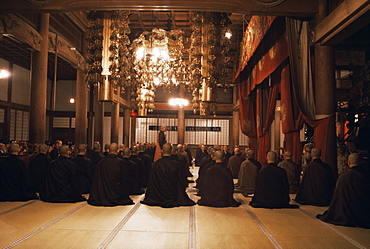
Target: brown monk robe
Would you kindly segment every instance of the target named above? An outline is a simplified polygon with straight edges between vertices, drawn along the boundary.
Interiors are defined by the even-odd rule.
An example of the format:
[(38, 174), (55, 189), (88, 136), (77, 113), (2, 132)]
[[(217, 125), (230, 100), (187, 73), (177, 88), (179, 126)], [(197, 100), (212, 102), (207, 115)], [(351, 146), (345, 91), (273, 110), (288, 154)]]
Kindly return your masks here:
[(167, 143), (166, 133), (165, 132), (167, 131), (167, 127), (164, 125), (162, 125), (156, 139), (156, 146), (155, 150), (154, 161), (156, 161), (160, 158), (162, 157), (161, 151), (164, 144)]
[(280, 162), (278, 165), (279, 167), (284, 169), (286, 171), (288, 179), (290, 189), (290, 193), (293, 194), (297, 193), (299, 186), (300, 175), (301, 171), (301, 167), (297, 164), (292, 161), (292, 152), (288, 151), (287, 150), (284, 154), (284, 161)]
[(236, 179), (238, 179), (239, 172), (241, 164), (245, 159), (244, 155), (241, 153), (240, 148), (238, 148), (238, 147), (234, 149), (234, 155), (230, 157), (228, 162), (227, 167), (231, 170), (233, 178)]
[(261, 165), (258, 161), (253, 158), (254, 156), (254, 150), (247, 150), (246, 155), (247, 159), (246, 160), (242, 162), (239, 173), (238, 178), (237, 188), (243, 193), (243, 195), (253, 194), (255, 190), (256, 185), (256, 181), (257, 175), (260, 169), (261, 169)]

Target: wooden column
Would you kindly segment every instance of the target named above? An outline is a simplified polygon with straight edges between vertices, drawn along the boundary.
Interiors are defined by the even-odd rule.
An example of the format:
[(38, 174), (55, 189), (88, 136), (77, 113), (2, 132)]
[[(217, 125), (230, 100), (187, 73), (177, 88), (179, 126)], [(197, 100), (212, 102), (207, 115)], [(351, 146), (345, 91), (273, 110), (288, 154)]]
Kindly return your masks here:
[(239, 122), (239, 110), (235, 110), (233, 111), (232, 122), (232, 144), (230, 144), (230, 149), (233, 150), (237, 144), (238, 146), (239, 144)]
[(33, 52), (32, 60), (31, 73), (30, 113), (29, 132), (29, 139), (31, 143), (45, 143), (46, 133), (46, 109), (47, 87), (47, 80), (48, 58), (48, 43), (49, 23), (50, 13), (43, 13), (39, 15), (38, 31), (42, 37), (40, 51)]
[[(130, 136), (130, 109), (126, 108), (125, 110), (124, 108), (124, 117), (123, 138), (123, 142), (126, 146), (130, 146), (129, 142)], [(141, 141), (144, 142), (146, 141)]]
[(94, 89), (95, 95), (94, 93), (95, 96), (94, 101), (95, 99), (94, 118), (94, 139), (95, 141), (99, 141), (102, 145), (104, 148), (103, 141), (103, 137), (104, 117), (104, 102), (99, 102), (98, 99), (98, 92), (97, 88)]
[(87, 142), (87, 120), (88, 104), (87, 106), (88, 99), (87, 95), (88, 93), (87, 88), (85, 82), (85, 74), (83, 70), (79, 69), (77, 70), (76, 91), (76, 99), (75, 106), (76, 110), (75, 131), (75, 144), (86, 144)]
[(111, 143), (118, 143), (119, 133), (119, 117), (120, 105), (117, 101), (117, 103), (112, 103), (111, 121)]
[[(337, 176), (336, 134), (335, 120), (336, 104), (335, 93), (336, 89), (335, 76), (335, 62), (334, 51), (333, 47), (323, 46), (319, 44), (315, 44), (315, 91), (316, 111), (317, 115), (331, 115), (330, 126), (326, 134), (326, 137), (316, 137), (316, 141), (323, 139), (327, 141), (326, 156), (327, 157), (322, 159), (332, 167), (334, 175)], [(319, 11), (315, 18), (316, 25), (326, 18), (328, 8), (326, 0), (319, 0)]]
[[(185, 112), (184, 108), (180, 107), (178, 110), (178, 143), (180, 144), (184, 144), (185, 140), (184, 138), (185, 136)], [(184, 85), (180, 85), (179, 90), (179, 97), (181, 98), (185, 98), (185, 92)]]
[[(131, 122), (131, 130), (130, 134), (131, 138), (131, 143), (130, 145), (127, 146), (130, 146), (130, 148), (132, 143), (137, 142), (135, 141), (136, 139), (136, 117), (132, 117)], [(140, 140), (139, 142), (141, 142)]]
[[(230, 140), (231, 140), (230, 144), (229, 149), (232, 150), (234, 149), (237, 144), (238, 146), (240, 142), (239, 139), (239, 124), (240, 126), (239, 117), (239, 109), (236, 109), (234, 106), (231, 126), (232, 125), (231, 130), (230, 128), (232, 136), (230, 136)], [(238, 86), (234, 86), (233, 89), (233, 105), (235, 106), (237, 104), (238, 98)]]
[(88, 116), (88, 120), (87, 139), (87, 143), (89, 148), (93, 148), (94, 140), (94, 114), (93, 116), (94, 108), (94, 91), (92, 87), (88, 92), (89, 96), (89, 105)]

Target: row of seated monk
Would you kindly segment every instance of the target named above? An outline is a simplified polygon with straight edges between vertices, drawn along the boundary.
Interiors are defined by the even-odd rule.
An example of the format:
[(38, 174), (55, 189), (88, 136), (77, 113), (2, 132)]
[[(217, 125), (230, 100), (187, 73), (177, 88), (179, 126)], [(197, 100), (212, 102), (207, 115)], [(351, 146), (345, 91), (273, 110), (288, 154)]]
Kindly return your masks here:
[[(163, 157), (152, 164), (150, 157), (144, 152), (145, 146), (141, 145), (137, 147), (123, 149), (119, 156), (118, 144), (113, 143), (108, 147), (109, 154), (105, 157), (100, 154), (98, 147), (95, 154), (98, 158), (95, 170), (82, 170), (95, 167), (87, 167), (89, 160), (92, 164), (94, 152), (90, 157), (91, 161), (85, 157), (86, 145), (78, 145), (78, 156), (72, 159), (68, 159), (69, 147), (65, 146), (59, 146), (59, 157), (53, 161), (45, 155), (48, 146), (40, 145), (40, 154), (31, 159), (28, 169), (32, 168), (35, 160), (44, 161), (47, 166), (40, 170), (47, 174), (42, 178), (39, 191), (41, 200), (49, 202), (76, 202), (86, 200), (81, 194), (90, 192), (88, 203), (92, 205), (103, 206), (128, 205), (133, 203), (129, 195), (142, 194), (146, 187), (146, 192), (143, 204), (165, 207), (187, 206), (196, 204), (186, 193), (188, 182), (187, 177), (192, 176), (189, 170), (189, 164), (176, 153), (170, 144), (163, 145)], [(225, 161), (225, 152), (214, 147), (201, 159), (197, 184), (199, 199), (198, 204), (213, 207), (237, 207), (241, 203), (234, 199), (233, 166), (237, 157), (241, 161), (238, 176), (237, 190), (246, 196), (253, 194), (250, 205), (254, 207), (273, 208), (298, 208), (299, 206), (290, 203), (290, 198), (289, 194), (292, 190), (288, 175), (289, 169), (283, 165), (298, 166), (290, 161), (291, 153), (285, 152), (286, 159), (277, 166), (277, 156), (275, 152), (267, 152), (266, 166), (262, 167), (257, 161), (253, 159), (254, 154), (252, 150), (247, 151), (245, 159), (236, 148), (235, 155)], [(330, 205), (329, 210), (317, 217), (325, 221), (341, 225), (368, 227), (370, 223), (369, 179), (368, 166), (361, 163), (358, 154), (351, 154), (348, 161), (351, 170), (340, 176), (333, 198), (335, 182), (330, 167), (319, 159), (321, 152), (319, 148), (314, 148), (311, 152), (312, 160), (305, 169), (301, 185), (299, 186), (295, 201), (301, 204), (324, 206)], [(10, 155), (0, 163), (0, 201), (24, 201), (37, 198), (35, 191), (27, 187), (27, 171), (24, 162), (16, 156), (20, 146), (14, 143), (9, 146)], [(243, 177), (251, 181), (253, 185), (244, 185)], [(351, 200), (346, 200), (346, 196), (351, 196)], [(257, 169), (249, 170), (252, 166)], [(140, 153), (144, 158), (139, 158)]]
[[(335, 180), (332, 168), (320, 159), (321, 155), (321, 148), (312, 148), (309, 155), (304, 157), (308, 162), (304, 169), (302, 179), (300, 182), (301, 166), (292, 161), (292, 152), (286, 151), (284, 155), (285, 159), (281, 161), (277, 156), (276, 153), (271, 151), (267, 153), (266, 160), (262, 165), (254, 159), (254, 151), (248, 149), (244, 158), (237, 150), (234, 156), (230, 157), (228, 164), (228, 168), (232, 171), (234, 176), (237, 180), (235, 192), (240, 192), (245, 196), (251, 196), (252, 198), (250, 205), (256, 208), (299, 208), (299, 206), (290, 203), (290, 194), (296, 194), (294, 201), (299, 204), (303, 205), (324, 206), (329, 206), (329, 209), (322, 214), (316, 216), (323, 221), (337, 225), (354, 226), (359, 226), (365, 228), (370, 228), (370, 168), (368, 163), (362, 160), (358, 153), (349, 154), (348, 161), (349, 170), (341, 175)], [(202, 178), (202, 172), (199, 177)], [(205, 169), (210, 165), (206, 165)]]

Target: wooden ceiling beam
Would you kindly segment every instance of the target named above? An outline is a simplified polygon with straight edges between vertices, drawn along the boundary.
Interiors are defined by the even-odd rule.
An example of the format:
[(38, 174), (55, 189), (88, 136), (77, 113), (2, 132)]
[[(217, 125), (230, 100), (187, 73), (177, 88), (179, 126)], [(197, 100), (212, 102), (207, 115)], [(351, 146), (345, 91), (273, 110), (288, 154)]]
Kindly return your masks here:
[[(222, 0), (167, 0), (165, 6), (162, 0), (141, 1), (139, 5), (137, 0), (124, 0), (120, 1), (114, 0), (97, 1), (85, 0), (41, 0), (35, 1), (13, 0), (11, 1), (2, 1), (0, 8), (0, 12), (11, 12), (15, 13), (30, 12), (68, 12), (75, 11), (98, 10), (167, 10), (207, 11), (224, 12), (245, 14), (264, 15), (295, 16), (313, 16), (317, 11), (317, 0), (304, 1), (290, 0), (281, 1), (275, 0), (257, 0), (253, 1), (231, 0), (226, 1)], [(274, 6), (270, 6), (273, 1), (281, 3)]]

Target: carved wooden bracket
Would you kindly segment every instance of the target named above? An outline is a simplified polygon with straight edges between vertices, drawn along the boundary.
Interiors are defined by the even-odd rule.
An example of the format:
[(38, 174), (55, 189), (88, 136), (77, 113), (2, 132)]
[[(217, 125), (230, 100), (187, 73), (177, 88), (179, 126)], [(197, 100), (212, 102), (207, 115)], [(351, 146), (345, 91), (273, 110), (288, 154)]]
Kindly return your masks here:
[(7, 14), (5, 15), (1, 15), (0, 18), (3, 24), (4, 32), (3, 30), (3, 35), (9, 35), (14, 37), (22, 42), (28, 44), (33, 48), (38, 51), (40, 50), (41, 42), (42, 38), (40, 34), (31, 26), (15, 15), (11, 14)]
[[(56, 49), (57, 50), (58, 56), (64, 59), (70, 63), (73, 66), (78, 69), (85, 70), (85, 60), (84, 58), (79, 51), (75, 50), (73, 46), (64, 39), (63, 38), (58, 36), (56, 40), (56, 34), (52, 33), (49, 33), (48, 42), (48, 51), (54, 53)], [(57, 41), (57, 46), (55, 43)]]

